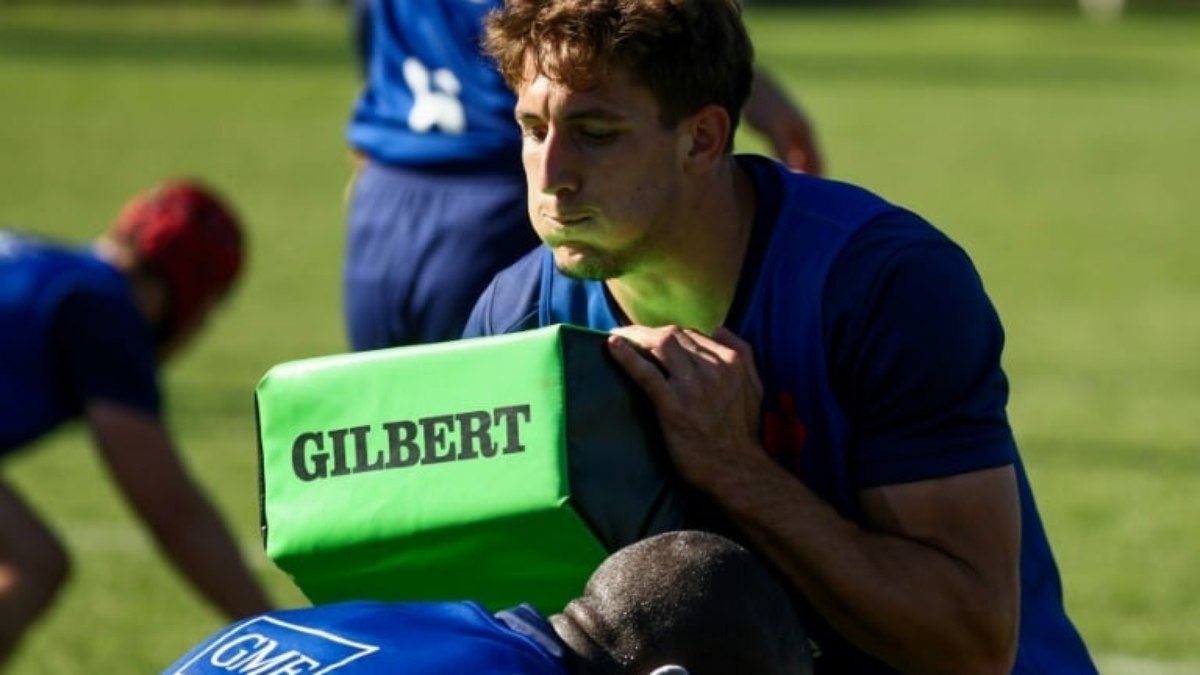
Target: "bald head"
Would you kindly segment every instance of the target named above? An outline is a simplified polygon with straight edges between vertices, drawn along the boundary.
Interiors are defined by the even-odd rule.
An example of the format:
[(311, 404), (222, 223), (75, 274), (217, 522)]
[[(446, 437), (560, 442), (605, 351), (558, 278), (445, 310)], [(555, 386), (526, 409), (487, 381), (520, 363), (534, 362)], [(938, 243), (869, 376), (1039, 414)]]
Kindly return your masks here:
[(808, 672), (804, 635), (787, 593), (761, 561), (743, 547), (721, 536), (696, 530), (662, 534), (625, 547), (608, 558), (591, 577), (583, 594), (551, 619), (557, 631), (578, 658), (572, 672), (594, 675), (623, 674), (643, 675), (664, 664), (681, 664), (693, 675), (740, 673), (792, 675)]

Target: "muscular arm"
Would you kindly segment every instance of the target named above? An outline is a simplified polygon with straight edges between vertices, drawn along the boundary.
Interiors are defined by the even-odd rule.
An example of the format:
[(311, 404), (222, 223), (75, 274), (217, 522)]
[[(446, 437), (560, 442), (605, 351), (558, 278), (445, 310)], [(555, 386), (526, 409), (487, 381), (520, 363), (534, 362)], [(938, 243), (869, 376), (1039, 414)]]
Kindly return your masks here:
[(766, 554), (836, 630), (856, 645), (903, 672), (1006, 673), (1011, 669), (1016, 647), (1019, 587), (1018, 564), (1019, 516), (1013, 467), (990, 469), (947, 478), (872, 489), (859, 493), (866, 523), (863, 527), (848, 521), (791, 476), (769, 465), (749, 468), (738, 477), (713, 482), (710, 493), (725, 508), (754, 547)]
[[(866, 519), (862, 526), (847, 519), (768, 458), (759, 441), (758, 414), (762, 394), (749, 346), (722, 328), (711, 337), (673, 327), (655, 329), (634, 326), (618, 329), (610, 340), (614, 356), (655, 403), (673, 461), (685, 479), (715, 499), (749, 539), (784, 572), (796, 589), (845, 637), (886, 663), (906, 672), (1007, 673), (1015, 656), (1018, 608), (1019, 501), (1012, 467), (1002, 467), (945, 478), (867, 489), (858, 494)], [(626, 339), (649, 351), (663, 366), (667, 374), (634, 352)]]
[(189, 476), (177, 455), (166, 430), (153, 415), (120, 404), (98, 401), (86, 405), (85, 416), (110, 471), (130, 505), (149, 529), (162, 550), (203, 596), (231, 619), (270, 610), (270, 603), (241, 556), (236, 542), (213, 506)]

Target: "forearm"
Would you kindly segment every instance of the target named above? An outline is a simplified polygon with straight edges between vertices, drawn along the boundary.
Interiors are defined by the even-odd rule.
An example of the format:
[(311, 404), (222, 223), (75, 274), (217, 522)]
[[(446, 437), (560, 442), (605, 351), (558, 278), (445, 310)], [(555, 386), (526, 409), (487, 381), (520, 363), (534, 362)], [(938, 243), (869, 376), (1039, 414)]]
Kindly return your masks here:
[(743, 109), (743, 117), (749, 127), (761, 134), (768, 142), (776, 156), (794, 169), (815, 175), (822, 175), (824, 171), (822, 153), (819, 149), (814, 126), (805, 112), (762, 68), (756, 69), (751, 93)]
[(162, 550), (175, 566), (206, 599), (229, 618), (235, 619), (270, 610), (271, 604), (242, 556), (235, 540), (211, 505), (197, 492), (176, 503), (167, 517), (147, 519), (151, 531)]
[[(865, 526), (849, 520), (772, 460), (759, 441), (762, 388), (749, 344), (721, 327), (710, 337), (686, 328), (628, 326), (614, 331), (611, 353), (654, 402), (671, 459), (683, 479), (715, 500), (747, 538), (747, 543), (771, 559), (794, 587), (842, 635), (863, 650), (905, 672), (996, 673), (1009, 671), (1014, 660), (1019, 603), (1020, 508), (1015, 470), (1009, 465), (940, 478), (864, 489), (856, 495)], [(662, 366), (658, 368), (625, 343), (638, 344)]]
[(155, 416), (115, 403), (97, 401), (88, 405), (86, 415), (110, 471), (128, 502), (172, 562), (207, 599), (232, 619), (269, 609), (269, 602), (241, 556), (237, 545), (215, 508), (189, 476), (176, 454), (165, 428)]
[(1008, 592), (984, 581), (970, 565), (939, 548), (936, 541), (925, 542), (864, 528), (846, 519), (821, 498), (763, 456), (761, 463), (724, 477), (709, 489), (711, 496), (722, 505), (752, 545), (774, 562), (795, 588), (839, 633), (863, 650), (904, 672), (935, 673), (1009, 672), (1015, 651), (1016, 607)]

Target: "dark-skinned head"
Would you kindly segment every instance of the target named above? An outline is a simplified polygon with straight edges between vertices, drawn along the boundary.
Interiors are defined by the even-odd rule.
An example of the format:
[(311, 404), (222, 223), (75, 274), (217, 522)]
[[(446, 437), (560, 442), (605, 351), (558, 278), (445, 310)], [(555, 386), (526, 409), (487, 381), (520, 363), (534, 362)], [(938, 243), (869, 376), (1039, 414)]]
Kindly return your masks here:
[(660, 666), (675, 664), (686, 668), (690, 675), (724, 675), (748, 673), (759, 675), (795, 675), (810, 671), (805, 636), (787, 592), (763, 562), (745, 548), (719, 535), (696, 531), (678, 531), (649, 538), (615, 552), (592, 574), (583, 594), (550, 620), (571, 651), (566, 665), (575, 675), (647, 675)]

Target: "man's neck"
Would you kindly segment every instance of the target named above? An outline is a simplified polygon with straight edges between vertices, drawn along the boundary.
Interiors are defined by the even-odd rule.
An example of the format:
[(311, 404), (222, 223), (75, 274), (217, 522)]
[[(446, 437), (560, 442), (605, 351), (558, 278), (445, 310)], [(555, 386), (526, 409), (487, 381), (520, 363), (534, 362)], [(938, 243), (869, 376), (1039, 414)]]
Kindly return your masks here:
[(731, 158), (724, 170), (713, 179), (682, 218), (681, 239), (674, 248), (643, 268), (605, 283), (627, 322), (648, 326), (675, 325), (692, 328), (708, 333), (724, 323), (733, 303), (750, 239), (756, 206), (756, 191), (748, 174)]

